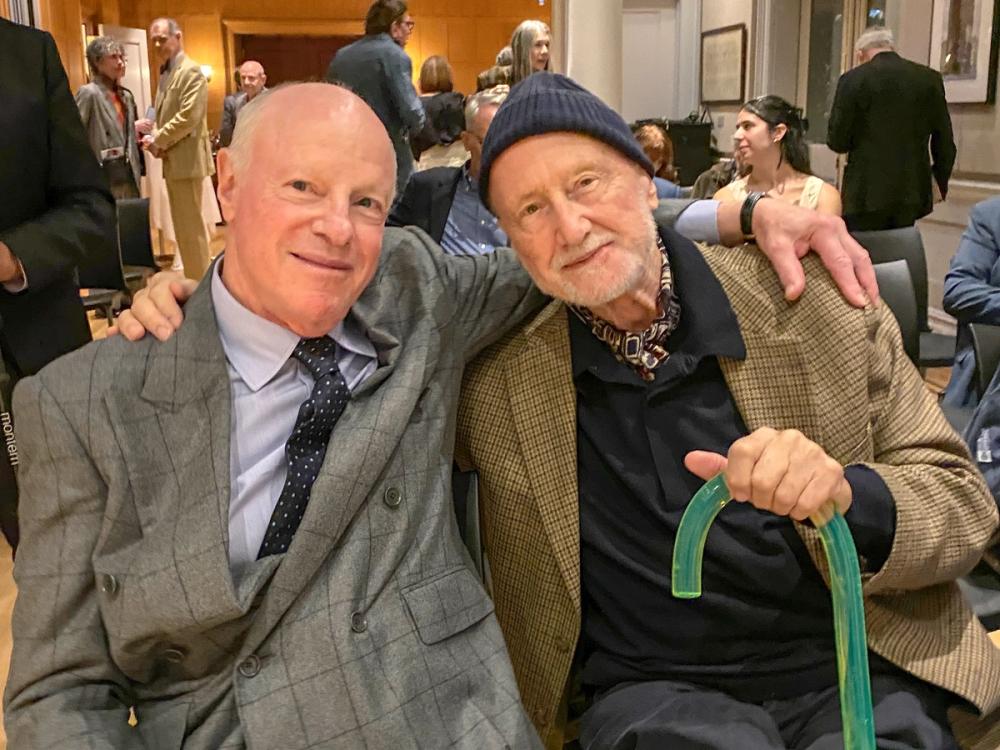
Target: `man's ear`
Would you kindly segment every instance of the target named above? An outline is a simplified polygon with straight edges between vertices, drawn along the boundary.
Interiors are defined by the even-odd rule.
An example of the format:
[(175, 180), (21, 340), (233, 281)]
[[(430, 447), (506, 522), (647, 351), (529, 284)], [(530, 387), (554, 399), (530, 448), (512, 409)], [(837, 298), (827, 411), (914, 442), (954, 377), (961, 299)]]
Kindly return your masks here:
[(644, 172), (643, 177), (646, 181), (645, 191), (646, 193), (647, 204), (651, 210), (655, 210), (659, 203), (659, 199), (657, 195), (656, 187), (653, 179)]
[(217, 155), (217, 178), (218, 184), (217, 195), (223, 216), (227, 223), (232, 221), (236, 213), (235, 209), (238, 187), (232, 156), (229, 148), (222, 148)]

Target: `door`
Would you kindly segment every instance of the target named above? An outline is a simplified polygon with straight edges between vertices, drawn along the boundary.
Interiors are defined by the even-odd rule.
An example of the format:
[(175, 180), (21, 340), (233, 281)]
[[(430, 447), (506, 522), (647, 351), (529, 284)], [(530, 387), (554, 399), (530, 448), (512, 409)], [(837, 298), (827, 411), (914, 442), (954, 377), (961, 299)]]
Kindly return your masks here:
[(113, 38), (124, 46), (127, 60), (126, 71), (123, 82), (124, 87), (130, 90), (134, 96), (139, 117), (145, 117), (153, 104), (151, 96), (151, 77), (147, 47), (147, 36), (144, 30), (102, 24), (98, 26), (100, 35)]

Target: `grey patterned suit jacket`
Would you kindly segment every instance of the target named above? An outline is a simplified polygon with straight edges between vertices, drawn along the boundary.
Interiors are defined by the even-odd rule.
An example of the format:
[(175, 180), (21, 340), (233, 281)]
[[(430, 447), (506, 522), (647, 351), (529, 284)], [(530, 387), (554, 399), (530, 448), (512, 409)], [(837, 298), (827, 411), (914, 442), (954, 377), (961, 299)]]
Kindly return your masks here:
[[(453, 516), (450, 483), (458, 390), (466, 361), (543, 302), (508, 250), (478, 258), (449, 258), (416, 229), (387, 229), (379, 271), (352, 311), (378, 351), (379, 368), (354, 395), (334, 432), (302, 524), (287, 554), (258, 561), (241, 580), (232, 580), (227, 555), (231, 405), (226, 363), (213, 312), (208, 276), (186, 307), (187, 321), (169, 342), (103, 340), (65, 357), (20, 384), (15, 397), (22, 460), (22, 541), (14, 573), (20, 591), (14, 614), (14, 646), (4, 717), (11, 748), (253, 748), (257, 750), (320, 748), (539, 748), (523, 709), (492, 604), (470, 567)], [(130, 705), (136, 707), (137, 727), (127, 724)]]

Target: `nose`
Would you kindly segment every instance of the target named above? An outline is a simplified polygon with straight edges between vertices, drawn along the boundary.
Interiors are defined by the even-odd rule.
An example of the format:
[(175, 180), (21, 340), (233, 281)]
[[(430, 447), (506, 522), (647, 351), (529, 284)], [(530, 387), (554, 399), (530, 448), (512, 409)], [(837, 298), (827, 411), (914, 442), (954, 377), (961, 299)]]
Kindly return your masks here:
[(315, 218), (312, 224), (312, 229), (314, 233), (323, 237), (332, 245), (340, 247), (350, 244), (355, 235), (353, 223), (351, 221), (347, 207), (329, 207), (320, 215)]
[(579, 245), (585, 240), (592, 228), (591, 222), (587, 219), (581, 206), (569, 200), (564, 199), (553, 202), (552, 206), (555, 216), (557, 237), (567, 246)]

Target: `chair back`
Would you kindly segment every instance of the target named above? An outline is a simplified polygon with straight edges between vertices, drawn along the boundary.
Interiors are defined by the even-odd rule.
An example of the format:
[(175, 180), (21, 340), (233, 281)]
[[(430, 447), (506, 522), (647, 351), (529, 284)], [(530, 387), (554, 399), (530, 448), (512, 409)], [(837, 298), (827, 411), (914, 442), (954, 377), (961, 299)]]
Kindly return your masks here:
[(885, 263), (897, 260), (905, 260), (909, 268), (909, 272), (913, 286), (917, 311), (918, 331), (929, 331), (928, 318), (928, 274), (925, 252), (920, 233), (916, 226), (895, 229), (872, 231), (857, 231), (851, 233), (855, 240), (868, 250), (873, 264)]
[(78, 267), (78, 279), (80, 287), (86, 289), (102, 289), (128, 291), (123, 271), (117, 239), (117, 233), (108, 236), (107, 240), (96, 247), (84, 257)]
[(1000, 326), (976, 323), (972, 323), (969, 327), (971, 334), (975, 359), (975, 383), (979, 396), (982, 397), (986, 392), (1000, 363)]
[(907, 263), (903, 260), (873, 264), (882, 301), (889, 306), (895, 317), (899, 326), (904, 348), (908, 357), (916, 364), (919, 356), (920, 334), (917, 322), (917, 308)]
[(147, 267), (155, 270), (159, 270), (153, 254), (150, 229), (149, 198), (138, 198), (136, 199), (121, 199), (117, 201), (118, 229), (118, 237), (122, 265), (127, 266)]

